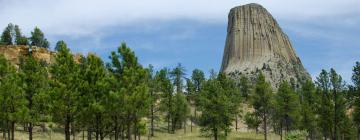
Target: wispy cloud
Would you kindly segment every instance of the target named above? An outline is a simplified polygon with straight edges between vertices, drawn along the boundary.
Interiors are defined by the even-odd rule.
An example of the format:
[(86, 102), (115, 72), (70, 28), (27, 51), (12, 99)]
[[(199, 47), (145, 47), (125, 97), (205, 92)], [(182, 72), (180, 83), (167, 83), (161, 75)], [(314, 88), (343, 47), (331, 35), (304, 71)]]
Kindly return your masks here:
[[(183, 19), (187, 19), (199, 21), (207, 23), (226, 23), (228, 10), (232, 7), (252, 2), (256, 2), (265, 6), (276, 17), (283, 20), (302, 21), (322, 17), (331, 17), (336, 19), (345, 15), (354, 14), (358, 16), (360, 12), (360, 0), (354, 0), (341, 1), (335, 0), (319, 0), (315, 1), (311, 0), (294, 1), (282, 0), (276, 0), (272, 1), (264, 0), (245, 0), (241, 1), (235, 0), (228, 0), (224, 1), (212, 0), (154, 0), (150, 1), (146, 0), (107, 0), (103, 1), (99, 0), (59, 0), (55, 1), (43, 0), (2, 0), (0, 3), (0, 26), (4, 27), (7, 23), (12, 22), (20, 24), (27, 32), (35, 26), (39, 26), (45, 30), (50, 34), (71, 35), (72, 36), (92, 34), (103, 28), (116, 25), (116, 26), (123, 25), (124, 26), (136, 24), (146, 24), (147, 21), (163, 21)], [(358, 24), (359, 17), (356, 19), (348, 19), (344, 22), (351, 24)]]

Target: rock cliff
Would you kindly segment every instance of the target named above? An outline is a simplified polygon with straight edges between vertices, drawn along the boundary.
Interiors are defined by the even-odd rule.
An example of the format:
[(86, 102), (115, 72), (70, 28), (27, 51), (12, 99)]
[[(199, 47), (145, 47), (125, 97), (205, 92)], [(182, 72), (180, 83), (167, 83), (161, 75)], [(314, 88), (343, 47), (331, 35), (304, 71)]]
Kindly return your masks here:
[[(21, 45), (6, 45), (8, 46), (1, 45), (0, 48), (0, 54), (4, 55), (4, 57), (12, 63), (16, 65), (17, 65), (20, 63), (19, 58), (21, 56), (26, 56), (30, 54), (30, 50), (29, 46)], [(49, 63), (53, 62), (54, 57), (56, 53), (48, 50), (44, 48), (34, 47), (33, 48), (32, 46), (31, 51), (33, 55), (36, 59), (45, 61), (45, 62)]]
[(227, 35), (223, 57), (221, 71), (228, 74), (232, 77), (236, 79), (243, 75), (254, 81), (257, 73), (262, 72), (265, 76), (267, 80), (271, 83), (273, 88), (277, 88), (281, 81), (285, 80), (294, 82), (299, 86), (301, 82), (311, 78), (307, 71), (304, 68), (299, 58), (296, 54), (287, 35), (282, 30), (276, 21), (268, 11), (260, 5), (254, 3), (232, 8), (228, 16), (228, 22)]
[[(22, 56), (26, 56), (30, 54), (30, 50), (31, 51), (33, 56), (38, 60), (42, 60), (49, 64), (53, 63), (56, 55), (56, 52), (51, 51), (47, 49), (34, 46), (31, 47), (23, 45), (0, 45), (0, 55), (5, 55), (3, 56), (13, 64), (17, 66), (20, 64), (20, 59), (18, 59)], [(79, 54), (75, 54), (74, 56), (74, 60), (78, 62), (80, 61), (81, 55)]]

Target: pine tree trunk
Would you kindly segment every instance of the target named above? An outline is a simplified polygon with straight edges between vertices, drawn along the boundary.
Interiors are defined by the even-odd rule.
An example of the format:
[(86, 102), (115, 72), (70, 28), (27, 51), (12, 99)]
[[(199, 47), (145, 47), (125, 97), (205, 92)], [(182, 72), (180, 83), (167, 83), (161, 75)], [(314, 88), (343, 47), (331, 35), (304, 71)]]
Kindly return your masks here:
[(267, 140), (267, 117), (265, 114), (263, 118), (264, 126), (264, 140)]
[(115, 126), (115, 129), (114, 127), (115, 133), (115, 140), (118, 140), (119, 134), (118, 130), (119, 132), (117, 119), (116, 117), (114, 122)]
[(193, 123), (193, 118), (191, 114), (190, 120), (191, 126), (190, 125), (190, 130), (192, 133)]
[(88, 140), (92, 140), (92, 130), (89, 128), (88, 127), (87, 134), (87, 138)]
[(168, 115), (167, 118), (167, 128), (169, 134), (170, 132), (170, 115)]
[(214, 132), (214, 140), (218, 140), (218, 133), (216, 128), (215, 127), (213, 134)]
[(152, 102), (151, 107), (151, 128), (150, 132), (151, 130), (150, 134), (153, 138), (154, 134), (154, 106)]
[(336, 118), (337, 110), (337, 92), (335, 88), (334, 93), (334, 129), (333, 140), (336, 140), (337, 138), (337, 124), (338, 126), (337, 121), (337, 116)]
[[(11, 128), (9, 126), (8, 130), (8, 140), (11, 140)], [(9, 125), (9, 123), (7, 124)]]
[(33, 124), (31, 123), (30, 122), (28, 128), (29, 136), (29, 140), (32, 140), (33, 136), (32, 137), (33, 131)]
[(76, 140), (76, 135), (75, 128), (72, 127), (72, 131), (70, 132), (72, 132), (73, 140)]
[(127, 125), (127, 139), (130, 140), (131, 140), (131, 122), (128, 122)]
[(282, 140), (283, 136), (283, 132), (282, 123), (280, 123), (280, 140)]
[(137, 140), (138, 128), (137, 130), (138, 126), (137, 128), (138, 123), (137, 125), (137, 119), (134, 119), (134, 140)]
[(186, 120), (185, 118), (184, 125), (184, 134), (186, 134)]
[(11, 140), (15, 140), (15, 135), (14, 137), (15, 133), (15, 123), (13, 120), (11, 123)]
[(237, 132), (238, 129), (238, 115), (236, 115), (235, 123), (236, 121), (235, 128)]
[(3, 128), (3, 136), (2, 136), (4, 140), (6, 140), (6, 130), (7, 132), (6, 128)]
[(68, 115), (66, 115), (65, 126), (65, 130), (64, 128), (65, 134), (65, 140), (70, 140), (70, 116)]
[(96, 140), (99, 140), (99, 133), (98, 128), (95, 129), (97, 129), (95, 133), (96, 137)]

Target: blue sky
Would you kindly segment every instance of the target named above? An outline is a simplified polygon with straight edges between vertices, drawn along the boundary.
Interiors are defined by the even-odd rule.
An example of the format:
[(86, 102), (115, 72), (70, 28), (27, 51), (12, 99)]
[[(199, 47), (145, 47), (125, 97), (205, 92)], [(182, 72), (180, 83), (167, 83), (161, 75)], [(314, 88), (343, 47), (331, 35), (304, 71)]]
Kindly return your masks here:
[(314, 78), (322, 68), (327, 69), (334, 67), (343, 77), (346, 81), (350, 83), (351, 71), (355, 61), (360, 61), (360, 0), (304, 0), (300, 1), (278, 0), (153, 0), (61, 0), (54, 1), (40, 0), (0, 0), (0, 27), (4, 27), (11, 22), (19, 25), (27, 36), (36, 25), (42, 29), (53, 47), (58, 40), (65, 40), (74, 53), (81, 53), (94, 52), (106, 60), (110, 52), (115, 50), (121, 42), (126, 42), (135, 52), (143, 65), (153, 64), (156, 68), (173, 67), (180, 63), (186, 67), (188, 76), (195, 67), (207, 72), (211, 69), (219, 70), (221, 63), (226, 35), (227, 19), (227, 14), (232, 7), (254, 2), (262, 5), (273, 15), (292, 42), (293, 46), (305, 67)]

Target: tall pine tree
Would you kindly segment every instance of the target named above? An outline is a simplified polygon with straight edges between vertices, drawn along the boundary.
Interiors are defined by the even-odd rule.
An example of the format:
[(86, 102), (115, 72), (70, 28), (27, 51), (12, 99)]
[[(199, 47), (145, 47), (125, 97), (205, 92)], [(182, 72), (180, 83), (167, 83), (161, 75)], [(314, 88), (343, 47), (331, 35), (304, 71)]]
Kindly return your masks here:
[(272, 106), (273, 95), (271, 87), (269, 83), (265, 81), (265, 78), (263, 74), (261, 73), (260, 73), (257, 78), (257, 79), (252, 96), (251, 95), (252, 100), (251, 103), (254, 109), (254, 112), (256, 116), (260, 118), (264, 132), (264, 139), (267, 140), (268, 131), (270, 115), (271, 113), (271, 109), (273, 105)]
[(53, 103), (52, 108), (53, 117), (54, 121), (58, 123), (63, 125), (64, 127), (65, 140), (70, 140), (71, 133), (70, 132), (71, 126), (75, 122), (75, 118), (78, 114), (79, 109), (78, 103), (80, 95), (79, 89), (80, 77), (79, 78), (80, 73), (80, 69), (78, 64), (74, 60), (74, 58), (70, 51), (65, 44), (59, 47), (58, 52), (55, 58), (55, 62), (51, 65), (50, 70), (52, 82), (51, 81), (52, 91), (51, 95)]

